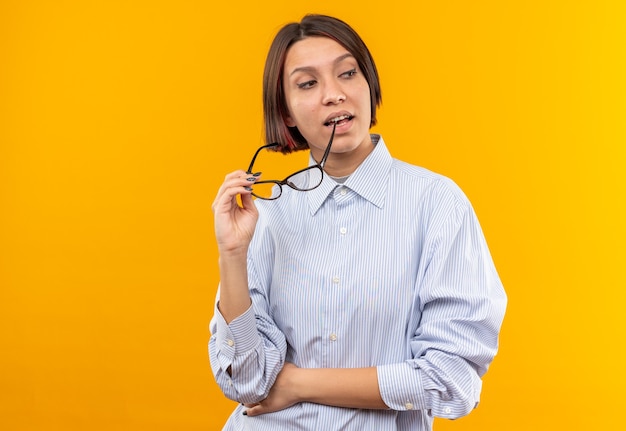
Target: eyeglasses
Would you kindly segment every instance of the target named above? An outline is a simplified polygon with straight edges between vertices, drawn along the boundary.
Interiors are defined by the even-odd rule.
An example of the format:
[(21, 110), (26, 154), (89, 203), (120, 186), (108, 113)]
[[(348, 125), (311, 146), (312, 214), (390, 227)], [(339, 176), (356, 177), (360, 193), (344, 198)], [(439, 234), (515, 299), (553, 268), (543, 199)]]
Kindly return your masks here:
[[(282, 194), (282, 186), (287, 186), (298, 191), (309, 191), (315, 189), (322, 183), (323, 177), (323, 168), (329, 154), (333, 140), (336, 126), (335, 123), (326, 149), (320, 162), (316, 164), (300, 170), (288, 176), (282, 180), (265, 180), (254, 182), (252, 195), (259, 199), (268, 200), (274, 200), (279, 198)], [(262, 146), (256, 151), (246, 173), (253, 174), (253, 166), (257, 157), (261, 150), (278, 147), (279, 143), (273, 143)]]

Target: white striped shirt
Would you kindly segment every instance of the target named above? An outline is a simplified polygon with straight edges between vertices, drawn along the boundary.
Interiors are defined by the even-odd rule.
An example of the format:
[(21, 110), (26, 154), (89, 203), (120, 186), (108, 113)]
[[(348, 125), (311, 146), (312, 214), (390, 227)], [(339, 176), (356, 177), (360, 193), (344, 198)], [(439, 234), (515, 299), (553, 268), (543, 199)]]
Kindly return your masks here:
[[(423, 430), (431, 430), (433, 417), (456, 418), (468, 413), (478, 404), (482, 377), (497, 351), (499, 331), (507, 300), (474, 211), (464, 194), (450, 179), (392, 158), (380, 136), (374, 135), (375, 149), (342, 186), (326, 175), (319, 188), (303, 193), (286, 187), (278, 201), (256, 201), (260, 216), (248, 254), (249, 285), (253, 307), (227, 325), (216, 306), (208, 349), (215, 378), (227, 398), (250, 404), (265, 399), (285, 360), (303, 368), (377, 367), (380, 394), (390, 410), (347, 409), (304, 402), (278, 412), (252, 417), (243, 416), (241, 405), (234, 411), (223, 430), (291, 431), (296, 430)], [(232, 377), (225, 371), (231, 367)]]

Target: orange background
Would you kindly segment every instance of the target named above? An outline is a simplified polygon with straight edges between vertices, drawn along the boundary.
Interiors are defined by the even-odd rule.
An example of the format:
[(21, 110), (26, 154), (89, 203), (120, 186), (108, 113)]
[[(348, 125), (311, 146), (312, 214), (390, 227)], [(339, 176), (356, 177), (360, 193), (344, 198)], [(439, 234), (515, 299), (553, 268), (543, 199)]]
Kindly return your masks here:
[[(435, 430), (618, 430), (624, 403), (624, 359), (626, 143), (626, 3), (621, 0), (555, 1), (538, 0), (416, 1), (372, 3), (267, 1), (255, 6), (233, 2), (185, 1), (61, 1), (1, 0), (0, 5), (0, 430), (217, 430), (234, 404), (224, 399), (211, 376), (207, 354), (208, 326), (218, 279), (210, 203), (225, 173), (245, 166), (262, 139), (261, 78), (265, 54), (276, 29), (309, 11), (333, 14), (351, 23), (371, 48), (380, 71), (384, 100), (376, 132), (382, 133), (394, 156), (445, 174), (458, 182), (475, 206), (509, 296), (499, 355), (487, 376), (480, 408), (459, 421), (436, 421)], [(285, 157), (287, 163), (302, 163), (302, 156)]]

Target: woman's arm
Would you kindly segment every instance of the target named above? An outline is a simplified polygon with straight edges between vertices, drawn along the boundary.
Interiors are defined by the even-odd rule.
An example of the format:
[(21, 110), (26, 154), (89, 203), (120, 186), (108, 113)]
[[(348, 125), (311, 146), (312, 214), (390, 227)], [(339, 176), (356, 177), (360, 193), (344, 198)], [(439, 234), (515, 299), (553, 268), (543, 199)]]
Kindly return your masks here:
[(280, 410), (300, 402), (308, 402), (348, 408), (377, 409), (389, 409), (380, 396), (376, 367), (362, 368), (343, 368), (339, 369), (321, 368), (303, 369), (287, 363), (279, 375), (268, 397), (259, 403), (255, 404), (246, 404), (248, 408), (247, 415), (254, 416)]
[[(258, 213), (254, 204), (249, 187), (258, 178), (241, 171), (236, 171), (226, 176), (217, 194), (212, 206), (216, 239), (219, 253), (220, 285), (220, 300), (219, 309), (227, 323), (241, 315), (249, 308), (251, 303), (248, 290), (247, 267), (246, 261), (248, 248), (252, 238), (258, 217)], [(237, 196), (241, 196), (241, 207), (237, 201)]]
[(251, 306), (251, 300), (248, 287), (247, 264), (247, 250), (239, 250), (229, 252), (221, 253), (219, 259), (220, 283), (220, 296), (218, 308), (227, 324), (228, 323), (240, 316)]
[[(254, 402), (266, 398), (284, 362), (286, 347), (284, 336), (276, 327), (268, 313), (264, 292), (250, 287), (249, 272), (254, 278), (254, 271), (249, 268), (247, 257), (248, 249), (257, 225), (258, 212), (250, 194), (249, 186), (258, 178), (237, 170), (226, 176), (213, 204), (215, 231), (219, 252), (220, 286), (213, 319), (210, 324), (211, 336), (209, 343), (209, 353), (211, 365), (216, 381), (226, 396), (239, 402)], [(239, 195), (241, 200), (241, 205), (236, 201)]]

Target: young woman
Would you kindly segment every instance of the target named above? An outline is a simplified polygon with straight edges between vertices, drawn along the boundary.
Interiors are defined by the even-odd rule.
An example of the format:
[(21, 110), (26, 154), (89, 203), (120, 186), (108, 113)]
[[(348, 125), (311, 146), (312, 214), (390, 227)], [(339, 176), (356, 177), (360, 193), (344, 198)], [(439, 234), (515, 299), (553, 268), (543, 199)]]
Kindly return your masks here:
[(221, 282), (209, 342), (211, 364), (216, 379), (226, 396), (241, 403), (228, 420), (224, 430), (431, 430), (433, 417), (456, 418), (468, 413), (478, 405), (482, 378), (495, 354), (507, 300), (474, 212), (466, 197), (452, 181), (429, 171), (392, 158), (381, 136), (369, 134), (381, 96), (376, 66), (364, 42), (346, 23), (328, 16), (308, 15), (299, 23), (288, 24), (279, 31), (270, 48), (264, 73), (264, 105), (266, 138), (272, 148), (286, 152), (310, 148), (310, 166), (282, 181), (272, 181), (271, 173), (255, 174), (254, 159), (248, 170), (228, 173), (213, 203)]

